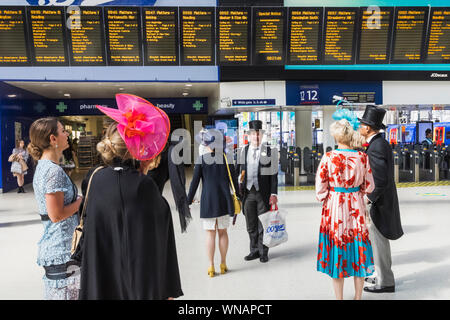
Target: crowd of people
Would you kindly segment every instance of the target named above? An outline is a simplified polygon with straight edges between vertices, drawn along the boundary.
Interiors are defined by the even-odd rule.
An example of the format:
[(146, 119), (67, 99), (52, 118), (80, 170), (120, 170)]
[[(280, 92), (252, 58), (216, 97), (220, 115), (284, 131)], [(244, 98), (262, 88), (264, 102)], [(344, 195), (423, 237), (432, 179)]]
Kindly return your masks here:
[[(242, 149), (236, 163), (225, 151), (225, 140), (216, 140), (222, 134), (215, 129), (203, 130), (196, 138), (204, 150), (195, 165), (192, 182), (186, 194), (184, 168), (170, 159), (173, 146), (167, 144), (171, 125), (166, 114), (143, 99), (132, 95), (118, 94), (116, 98), (119, 109), (97, 107), (115, 121), (107, 130), (96, 148), (102, 158), (102, 164), (90, 170), (83, 181), (80, 196), (75, 185), (58, 164), (63, 152), (68, 148), (67, 133), (57, 118), (45, 118), (35, 121), (30, 128), (29, 154), (37, 161), (33, 186), (44, 230), (39, 246), (37, 263), (44, 268), (45, 299), (173, 299), (183, 295), (179, 271), (171, 209), (162, 194), (166, 181), (170, 181), (183, 232), (191, 218), (189, 207), (194, 200), (201, 181), (200, 216), (206, 235), (206, 251), (209, 262), (208, 277), (216, 276), (214, 258), (217, 236), (220, 255), (220, 274), (227, 274), (228, 228), (236, 213), (236, 199), (241, 200), (249, 238), (249, 253), (243, 258), (247, 261), (259, 259), (262, 264), (269, 261), (269, 248), (263, 244), (264, 230), (258, 217), (277, 204), (277, 172), (267, 173), (265, 169), (272, 165), (271, 148), (263, 142), (262, 121), (256, 120), (249, 122), (249, 144)], [(355, 299), (361, 299), (363, 290), (374, 293), (395, 291), (395, 281), (391, 266), (390, 240), (398, 239), (403, 234), (393, 173), (392, 151), (380, 132), (385, 110), (375, 106), (368, 106), (361, 120), (348, 110), (339, 109), (333, 116), (335, 120), (330, 129), (338, 147), (323, 156), (316, 174), (316, 196), (323, 204), (318, 243), (317, 270), (331, 276), (336, 299), (343, 299), (344, 278), (354, 277)], [(73, 244), (75, 230), (82, 231), (81, 240)], [(364, 287), (365, 281), (376, 285)], [(211, 161), (218, 155), (222, 161)]]

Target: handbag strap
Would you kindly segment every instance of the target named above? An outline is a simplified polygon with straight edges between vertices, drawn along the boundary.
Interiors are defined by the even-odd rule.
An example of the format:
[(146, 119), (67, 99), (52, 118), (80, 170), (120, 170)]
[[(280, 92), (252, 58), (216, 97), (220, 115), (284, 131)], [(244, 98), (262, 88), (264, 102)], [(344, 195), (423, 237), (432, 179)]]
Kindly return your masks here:
[(234, 185), (232, 179), (228, 163), (227, 158), (224, 152), (223, 155), (225, 159), (226, 166), (227, 168), (228, 174), (232, 188), (233, 192), (233, 195), (236, 196), (236, 193)]
[(92, 179), (96, 172), (105, 167), (101, 166), (100, 166), (96, 168), (90, 177), (86, 193), (86, 196), (83, 205), (80, 221), (80, 226), (83, 227), (84, 223), (84, 219), (86, 206), (88, 198), (90, 188)]

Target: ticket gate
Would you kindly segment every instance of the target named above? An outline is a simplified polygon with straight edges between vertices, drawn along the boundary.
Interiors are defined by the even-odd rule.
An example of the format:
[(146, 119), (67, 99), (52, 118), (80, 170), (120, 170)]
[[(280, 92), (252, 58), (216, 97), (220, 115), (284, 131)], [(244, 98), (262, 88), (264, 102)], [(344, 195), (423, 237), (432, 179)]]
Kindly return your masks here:
[(450, 180), (450, 149), (446, 146), (438, 146), (437, 153), (438, 153), (439, 161), (439, 165), (438, 163), (439, 169), (439, 180)]
[(285, 175), (285, 184), (288, 185), (298, 186), (299, 184), (300, 177), (301, 159), (300, 154), (290, 151), (288, 154), (288, 158)]
[(419, 153), (410, 146), (407, 146), (400, 149), (394, 150), (394, 167), (395, 165), (395, 158), (397, 155), (398, 174), (397, 172), (399, 182), (419, 182)]

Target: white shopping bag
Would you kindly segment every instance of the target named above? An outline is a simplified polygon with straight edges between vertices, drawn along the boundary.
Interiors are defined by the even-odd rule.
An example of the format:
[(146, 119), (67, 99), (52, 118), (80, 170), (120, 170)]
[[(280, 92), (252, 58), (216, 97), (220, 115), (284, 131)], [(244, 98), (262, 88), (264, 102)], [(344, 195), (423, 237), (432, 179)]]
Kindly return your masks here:
[(288, 239), (288, 235), (286, 229), (286, 212), (278, 209), (277, 205), (275, 205), (275, 208), (271, 207), (270, 211), (258, 216), (261, 222), (264, 229), (263, 244), (269, 248), (277, 246), (282, 243), (286, 242)]

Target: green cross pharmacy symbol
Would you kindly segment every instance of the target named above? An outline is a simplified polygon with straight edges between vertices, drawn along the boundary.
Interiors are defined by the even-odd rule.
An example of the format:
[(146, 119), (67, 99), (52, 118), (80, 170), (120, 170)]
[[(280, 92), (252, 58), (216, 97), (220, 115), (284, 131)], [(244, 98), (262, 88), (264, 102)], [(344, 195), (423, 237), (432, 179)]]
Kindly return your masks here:
[(62, 102), (59, 102), (59, 103), (56, 107), (57, 110), (61, 113), (65, 112), (66, 109), (67, 111), (67, 105)]
[(197, 99), (193, 105), (193, 108), (197, 111), (198, 111), (203, 108), (203, 104), (198, 100)]

